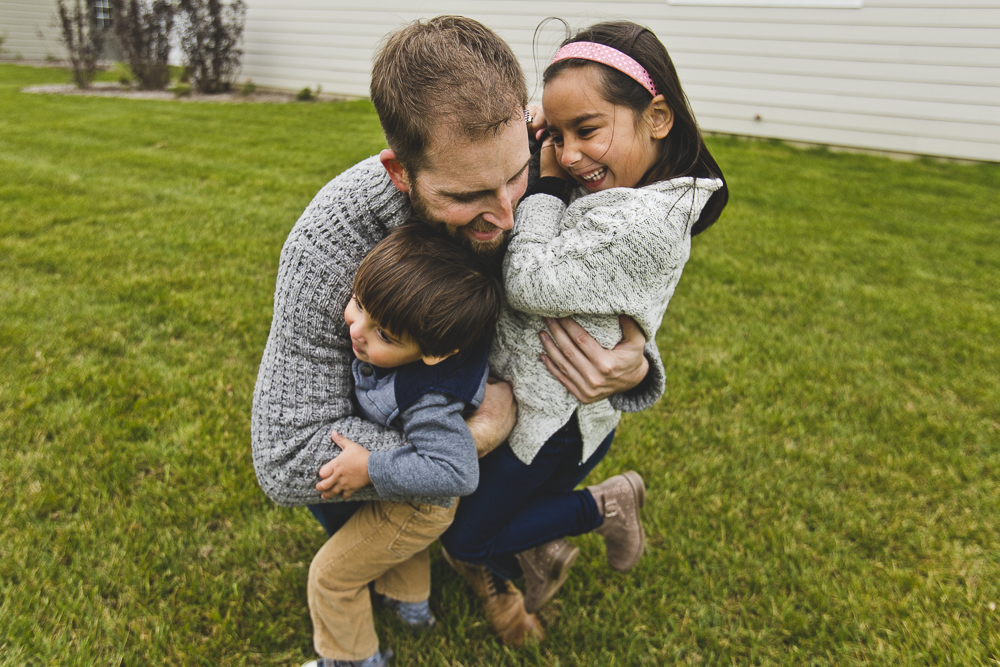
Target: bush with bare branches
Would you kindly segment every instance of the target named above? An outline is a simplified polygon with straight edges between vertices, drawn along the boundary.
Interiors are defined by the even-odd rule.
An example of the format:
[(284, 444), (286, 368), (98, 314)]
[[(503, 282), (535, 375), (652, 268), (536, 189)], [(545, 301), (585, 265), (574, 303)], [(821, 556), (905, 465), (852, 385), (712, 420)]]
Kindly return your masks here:
[(77, 0), (70, 6), (65, 0), (57, 0), (57, 14), (61, 31), (61, 40), (68, 52), (73, 71), (74, 83), (80, 88), (88, 88), (99, 68), (98, 62), (103, 48), (105, 34), (104, 29), (97, 26), (93, 19), (88, 3)]
[(140, 88), (153, 90), (164, 89), (170, 81), (168, 60), (171, 48), (170, 40), (176, 9), (172, 3), (164, 0), (111, 0), (112, 25), (130, 69), (138, 81)]
[(201, 93), (217, 93), (229, 90), (239, 70), (243, 53), (240, 47), (246, 15), (246, 3), (242, 0), (225, 1), (221, 0), (179, 0), (179, 7), (182, 15), (181, 46), (193, 86)]

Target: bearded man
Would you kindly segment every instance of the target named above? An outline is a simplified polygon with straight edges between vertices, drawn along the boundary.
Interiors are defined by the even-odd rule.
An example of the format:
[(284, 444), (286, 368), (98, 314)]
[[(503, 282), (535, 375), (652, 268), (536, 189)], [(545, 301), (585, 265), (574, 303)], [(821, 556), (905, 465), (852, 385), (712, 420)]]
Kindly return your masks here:
[[(410, 24), (390, 35), (381, 45), (373, 66), (371, 93), (389, 148), (338, 175), (315, 196), (291, 231), (281, 253), (271, 329), (261, 363), (254, 396), (252, 424), (253, 460), (259, 483), (267, 495), (281, 506), (307, 506), (331, 536), (349, 520), (360, 501), (381, 499), (375, 486), (365, 487), (346, 502), (323, 491), (318, 471), (340, 451), (331, 438), (332, 431), (375, 452), (408, 446), (402, 434), (362, 419), (352, 401), (352, 347), (348, 328), (341, 316), (351, 296), (354, 276), (363, 258), (390, 230), (415, 215), (490, 262), (501, 259), (507, 236), (513, 226), (515, 207), (529, 184), (529, 135), (540, 129), (526, 122), (527, 91), (520, 65), (507, 44), (480, 23), (460, 17), (440, 17)], [(615, 349), (605, 350), (571, 319), (554, 320), (543, 338), (546, 366), (576, 397), (588, 403), (611, 396), (617, 408), (634, 412), (653, 404), (663, 392), (664, 375), (657, 348), (630, 319), (623, 319), (623, 340)], [(536, 616), (525, 611), (521, 592), (510, 582), (511, 570), (499, 572), (487, 561), (456, 566), (482, 598), (491, 628), (502, 640), (517, 645), (544, 635)], [(510, 448), (504, 442), (516, 419), (516, 407), (509, 384), (491, 381), (482, 405), (467, 421), (480, 456)]]

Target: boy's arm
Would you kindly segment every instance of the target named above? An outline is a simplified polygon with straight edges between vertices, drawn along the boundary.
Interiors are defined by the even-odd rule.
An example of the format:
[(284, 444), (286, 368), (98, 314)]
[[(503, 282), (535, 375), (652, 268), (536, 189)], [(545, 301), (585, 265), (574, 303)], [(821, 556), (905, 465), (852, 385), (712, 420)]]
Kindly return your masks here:
[(380, 497), (391, 500), (411, 498), (415, 496), (436, 497), (464, 496), (473, 492), (478, 485), (479, 469), (475, 443), (463, 417), (464, 403), (437, 392), (428, 392), (399, 416), (408, 444), (403, 447), (389, 451), (372, 452), (368, 459), (368, 473), (375, 489)]
[[(475, 413), (464, 420), (474, 441), (478, 458), (484, 456), (505, 440), (516, 422), (516, 408), (510, 384), (490, 377), (487, 381), (485, 398)], [(356, 492), (372, 483), (368, 468), (370, 452), (351, 440), (335, 432), (330, 438), (343, 450), (341, 454), (321, 467), (319, 473), (321, 480), (316, 486), (323, 499), (329, 499), (341, 495), (345, 501)], [(457, 423), (452, 427), (458, 431)]]

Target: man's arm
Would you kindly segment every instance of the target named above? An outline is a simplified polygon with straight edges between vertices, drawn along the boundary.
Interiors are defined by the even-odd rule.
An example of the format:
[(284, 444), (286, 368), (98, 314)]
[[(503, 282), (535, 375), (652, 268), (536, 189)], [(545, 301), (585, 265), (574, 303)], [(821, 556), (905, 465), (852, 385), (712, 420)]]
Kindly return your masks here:
[(548, 331), (539, 333), (546, 354), (541, 358), (548, 370), (582, 403), (592, 403), (609, 397), (616, 409), (630, 412), (645, 409), (658, 399), (664, 388), (664, 372), (655, 341), (647, 342), (641, 330), (631, 317), (621, 315), (619, 320), (623, 334), (621, 342), (610, 350), (604, 348), (570, 317), (546, 320)]
[[(403, 435), (371, 423), (355, 415), (350, 369), (352, 359), (349, 334), (342, 316), (357, 267), (367, 252), (394, 226), (402, 222), (408, 213), (408, 202), (390, 181), (376, 157), (356, 165), (323, 188), (297, 222), (282, 250), (274, 301), (274, 314), (255, 388), (252, 421), (253, 462), (261, 488), (274, 502), (288, 507), (320, 501), (315, 487), (320, 467), (341, 451), (329, 438), (334, 430), (372, 450), (383, 451), (405, 445)], [(358, 493), (356, 499), (378, 498), (371, 488)]]
[(489, 376), (487, 380), (485, 397), (476, 412), (465, 420), (474, 440), (478, 457), (481, 458), (492, 451), (506, 440), (516, 423), (517, 415), (517, 406), (510, 383)]

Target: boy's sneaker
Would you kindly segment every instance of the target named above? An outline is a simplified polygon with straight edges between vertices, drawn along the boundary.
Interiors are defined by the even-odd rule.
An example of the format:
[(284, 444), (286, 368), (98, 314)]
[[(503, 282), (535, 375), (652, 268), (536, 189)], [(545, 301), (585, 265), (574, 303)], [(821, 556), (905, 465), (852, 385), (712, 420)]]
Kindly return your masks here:
[(430, 611), (428, 601), (426, 600), (414, 603), (408, 603), (397, 600), (388, 596), (381, 596), (382, 600), (382, 605), (386, 608), (391, 610), (409, 627), (415, 629), (430, 629), (436, 625), (436, 619)]
[(452, 558), (444, 549), (443, 554), (450, 566), (468, 582), (483, 603), (485, 615), (493, 632), (502, 642), (518, 647), (528, 642), (541, 642), (544, 638), (544, 631), (536, 616), (526, 612), (521, 592), (509, 581), (496, 576), (485, 566), (467, 563)]
[(306, 663), (301, 667), (388, 667), (389, 661), (394, 655), (392, 651), (388, 649), (383, 652), (378, 652), (374, 655), (364, 660), (337, 660), (326, 658), (321, 658)]
[(579, 554), (579, 549), (563, 538), (557, 539), (517, 554), (518, 561), (524, 573), (525, 582), (524, 608), (530, 614), (535, 613), (552, 598), (567, 579), (569, 570)]
[(645, 536), (638, 509), (644, 506), (646, 490), (641, 476), (632, 470), (613, 477), (597, 485), (588, 488), (604, 518), (604, 523), (593, 531), (604, 537), (608, 562), (611, 568), (620, 572), (627, 571), (637, 564), (643, 553), (645, 544)]

